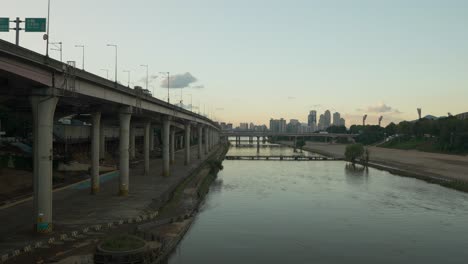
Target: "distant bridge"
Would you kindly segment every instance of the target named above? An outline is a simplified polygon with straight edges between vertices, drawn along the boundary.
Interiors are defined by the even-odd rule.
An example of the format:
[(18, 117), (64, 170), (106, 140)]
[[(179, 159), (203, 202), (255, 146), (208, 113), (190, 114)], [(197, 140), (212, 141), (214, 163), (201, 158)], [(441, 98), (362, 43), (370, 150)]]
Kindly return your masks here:
[(333, 138), (353, 138), (359, 135), (357, 134), (333, 133), (315, 133), (311, 132), (303, 133), (278, 132), (263, 131), (223, 131), (220, 136), (227, 137), (310, 137)]

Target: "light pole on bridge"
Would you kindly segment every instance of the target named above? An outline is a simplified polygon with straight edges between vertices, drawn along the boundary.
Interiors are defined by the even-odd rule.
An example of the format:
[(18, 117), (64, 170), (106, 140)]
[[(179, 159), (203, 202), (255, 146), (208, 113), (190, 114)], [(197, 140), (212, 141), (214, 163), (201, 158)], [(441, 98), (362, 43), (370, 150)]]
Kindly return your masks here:
[(118, 46), (114, 44), (107, 44), (108, 47), (114, 47), (115, 49), (115, 84), (117, 85), (118, 82), (117, 79), (118, 59)]

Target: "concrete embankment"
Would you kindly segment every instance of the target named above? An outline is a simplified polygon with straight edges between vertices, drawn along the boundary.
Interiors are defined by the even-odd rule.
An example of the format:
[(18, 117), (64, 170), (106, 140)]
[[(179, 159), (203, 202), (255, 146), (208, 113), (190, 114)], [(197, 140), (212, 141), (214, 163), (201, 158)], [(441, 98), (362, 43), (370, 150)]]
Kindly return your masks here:
[[(463, 191), (468, 192), (468, 156), (451, 155), (416, 151), (408, 150), (410, 151), (375, 147), (369, 147), (370, 153), (370, 161), (369, 166), (379, 169), (388, 171), (393, 174), (421, 179), (432, 183), (436, 183), (441, 185)], [(331, 144), (312, 142), (307, 142), (303, 149), (309, 151), (332, 157), (344, 158), (346, 144)], [(282, 141), (281, 144), (291, 146), (292, 142)]]
[[(89, 186), (77, 186), (54, 193), (55, 232), (45, 236), (31, 236), (31, 222), (32, 202), (28, 201), (15, 206), (0, 210), (0, 217), (5, 220), (0, 230), (0, 257), (7, 256), (7, 263), (35, 263), (39, 260), (49, 261), (58, 261), (78, 254), (80, 258), (91, 258), (97, 243), (107, 236), (120, 233), (132, 233), (140, 225), (154, 221), (159, 221), (163, 217), (167, 217), (166, 212), (172, 212), (165, 207), (173, 201), (182, 185), (195, 175), (200, 175), (217, 160), (219, 165), (227, 149), (227, 145), (219, 145), (201, 160), (196, 158), (197, 147), (192, 148), (192, 163), (188, 166), (183, 166), (184, 160), (183, 152), (176, 152), (176, 160), (169, 177), (161, 177), (162, 160), (158, 159), (149, 161), (153, 172), (149, 175), (145, 175), (141, 164), (131, 169), (130, 193), (128, 197), (121, 197), (116, 195), (118, 184), (118, 177), (113, 177), (108, 181), (102, 183), (102, 191), (97, 195), (89, 195)], [(174, 211), (176, 215), (186, 214), (186, 207), (181, 211)], [(15, 220), (11, 219), (11, 215), (15, 215)]]

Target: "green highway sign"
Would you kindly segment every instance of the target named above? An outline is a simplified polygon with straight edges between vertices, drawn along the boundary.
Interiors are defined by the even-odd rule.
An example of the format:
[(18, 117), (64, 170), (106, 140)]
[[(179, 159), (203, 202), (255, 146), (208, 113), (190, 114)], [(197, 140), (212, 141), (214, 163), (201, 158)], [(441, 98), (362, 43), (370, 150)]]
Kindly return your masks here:
[(46, 32), (46, 18), (26, 18), (25, 21), (25, 31), (28, 32)]
[(9, 26), (9, 18), (7, 18), (1, 17), (0, 20), (0, 32), (9, 32), (10, 27)]

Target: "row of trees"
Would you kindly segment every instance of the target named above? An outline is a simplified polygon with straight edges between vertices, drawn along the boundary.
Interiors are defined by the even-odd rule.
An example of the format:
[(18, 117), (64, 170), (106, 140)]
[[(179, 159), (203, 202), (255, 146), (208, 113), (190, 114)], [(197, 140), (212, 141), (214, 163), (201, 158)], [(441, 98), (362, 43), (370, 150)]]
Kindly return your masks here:
[(452, 116), (435, 120), (429, 119), (422, 119), (411, 122), (405, 121), (398, 123), (400, 124), (391, 123), (385, 127), (354, 125), (350, 127), (349, 132), (355, 134), (359, 134), (355, 141), (365, 144), (372, 144), (383, 140), (387, 136), (399, 135), (394, 140), (402, 141), (414, 139), (418, 139), (430, 141), (434, 146), (435, 150), (451, 152), (468, 152), (468, 120), (462, 120)]

